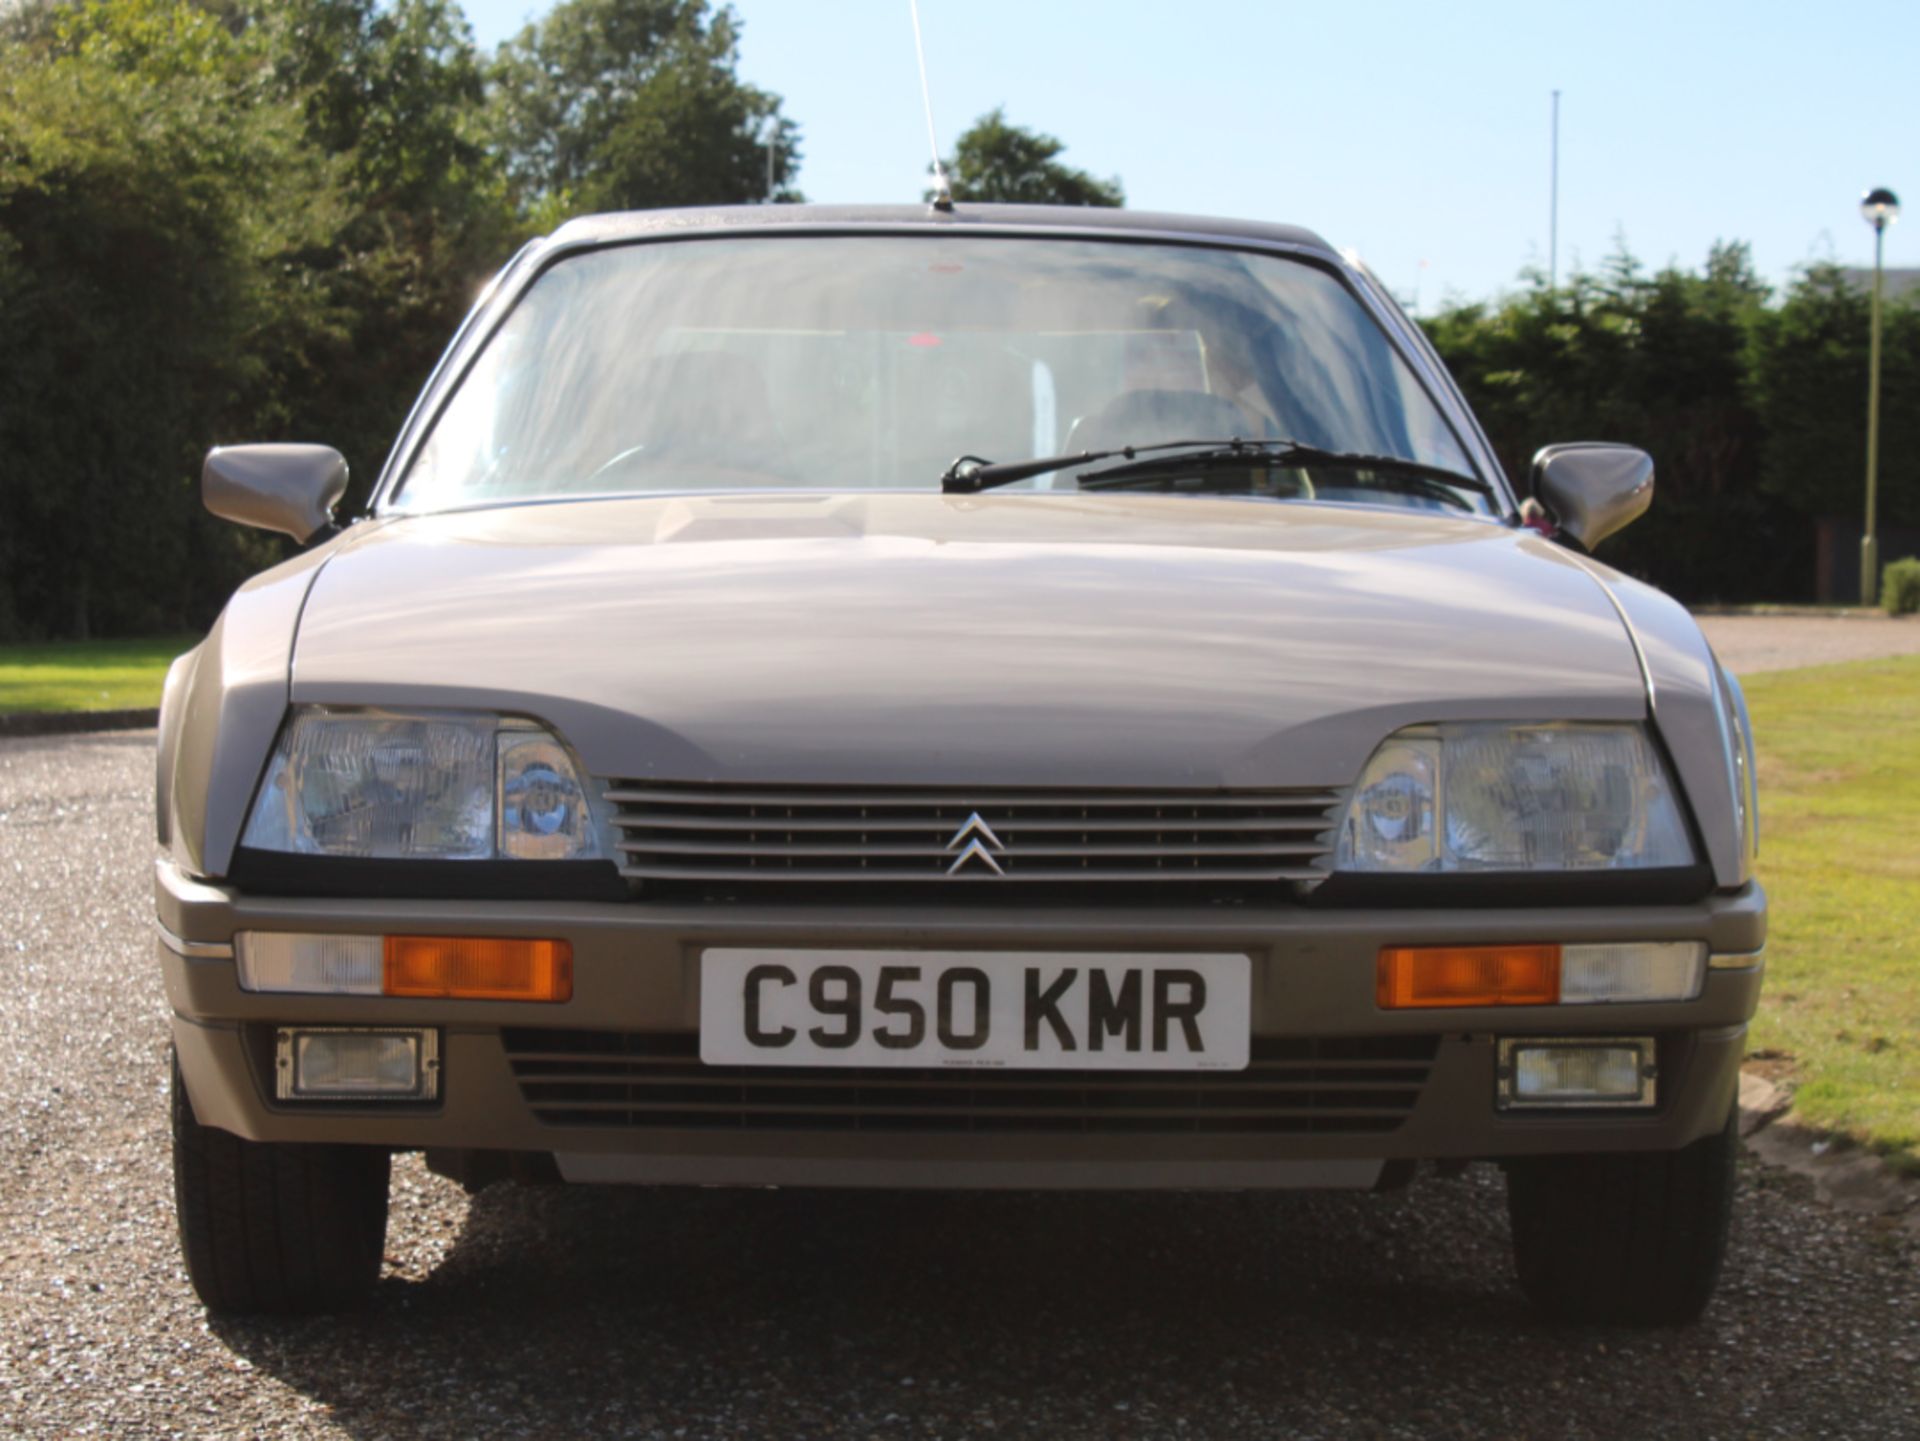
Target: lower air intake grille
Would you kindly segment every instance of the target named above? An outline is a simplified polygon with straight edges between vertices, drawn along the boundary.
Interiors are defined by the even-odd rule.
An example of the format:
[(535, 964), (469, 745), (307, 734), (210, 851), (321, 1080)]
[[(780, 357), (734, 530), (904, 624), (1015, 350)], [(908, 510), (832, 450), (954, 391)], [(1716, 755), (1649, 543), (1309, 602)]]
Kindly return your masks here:
[(551, 1125), (706, 1130), (949, 1132), (1374, 1133), (1394, 1130), (1407, 1120), (1426, 1082), (1438, 1044), (1435, 1036), (1303, 1039), (1253, 1038), (1249, 1068), (1241, 1072), (1186, 1073), (773, 1068), (703, 1065), (693, 1035), (509, 1028), (502, 1037), (523, 1097), (540, 1121)]

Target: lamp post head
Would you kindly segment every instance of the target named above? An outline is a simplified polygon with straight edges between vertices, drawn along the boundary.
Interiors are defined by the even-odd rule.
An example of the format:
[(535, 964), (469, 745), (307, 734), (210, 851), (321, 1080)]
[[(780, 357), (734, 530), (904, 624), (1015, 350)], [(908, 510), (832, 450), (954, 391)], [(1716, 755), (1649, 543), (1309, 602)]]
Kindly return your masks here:
[(1859, 206), (1863, 219), (1879, 233), (1899, 217), (1899, 200), (1895, 193), (1883, 187), (1876, 187), (1865, 194)]

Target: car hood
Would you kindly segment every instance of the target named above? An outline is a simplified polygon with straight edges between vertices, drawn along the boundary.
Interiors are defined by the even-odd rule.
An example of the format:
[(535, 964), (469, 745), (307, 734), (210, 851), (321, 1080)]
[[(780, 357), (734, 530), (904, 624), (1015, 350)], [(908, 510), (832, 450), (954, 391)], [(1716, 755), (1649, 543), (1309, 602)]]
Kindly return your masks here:
[(597, 776), (722, 781), (951, 785), (1323, 786), (1348, 784), (1380, 737), (1402, 725), (1441, 719), (1642, 718), (1647, 694), (1635, 648), (1601, 583), (1550, 542), (1488, 522), (1371, 507), (1045, 493), (959, 497), (913, 494), (668, 497), (525, 504), (370, 522), (326, 563), (306, 600), (293, 653), (294, 702), (497, 709), (533, 716), (559, 729)]

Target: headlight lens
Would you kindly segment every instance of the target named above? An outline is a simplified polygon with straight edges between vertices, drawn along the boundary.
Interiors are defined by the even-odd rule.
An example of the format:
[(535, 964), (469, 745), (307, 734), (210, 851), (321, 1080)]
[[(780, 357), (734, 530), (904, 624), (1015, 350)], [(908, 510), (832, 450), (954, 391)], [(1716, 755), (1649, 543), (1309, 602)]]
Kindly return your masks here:
[(457, 713), (412, 714), (306, 707), (295, 710), (274, 751), (241, 843), (260, 850), (357, 858), (406, 860), (583, 859), (603, 854), (593, 808), (570, 754), (553, 735), (523, 720)]
[(549, 860), (575, 858), (596, 848), (596, 829), (588, 800), (567, 751), (549, 734), (537, 731), (501, 734), (499, 738), (499, 848), (502, 854), (517, 859)]
[(1365, 769), (1344, 814), (1336, 848), (1336, 869), (1367, 872), (1550, 871), (1676, 867), (1693, 863), (1693, 850), (1663, 762), (1641, 726), (1579, 723), (1527, 725), (1476, 722), (1422, 726), (1398, 732), (1379, 747)]

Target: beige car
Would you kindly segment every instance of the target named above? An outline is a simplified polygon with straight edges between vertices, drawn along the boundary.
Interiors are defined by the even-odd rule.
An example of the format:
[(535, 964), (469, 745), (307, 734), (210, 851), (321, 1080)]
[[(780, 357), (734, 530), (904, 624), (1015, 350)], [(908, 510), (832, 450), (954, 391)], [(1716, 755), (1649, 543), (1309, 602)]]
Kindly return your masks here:
[(159, 956), (173, 1013), (176, 1186), (184, 1251), (198, 1294), (217, 1311), (311, 1309), (364, 1294), (380, 1269), (390, 1154), (410, 1149), (471, 1187), (498, 1180), (840, 1187), (1373, 1188), (1404, 1186), (1422, 1162), (1506, 1168), (1520, 1285), (1551, 1314), (1653, 1323), (1692, 1317), (1710, 1298), (1728, 1234), (1737, 1069), (1763, 969), (1751, 754), (1741, 694), (1679, 605), (1587, 555), (1649, 502), (1652, 462), (1630, 448), (1580, 443), (1541, 451), (1522, 501), (1423, 337), (1365, 271), (1300, 229), (1145, 214), (963, 205), (951, 210), (778, 207), (585, 218), (520, 253), (462, 326), (399, 437), (364, 515), (335, 522), (346, 466), (324, 446), (235, 446), (208, 456), (204, 499), (224, 517), (288, 533), (309, 548), (246, 584), (168, 679), (158, 748)]

